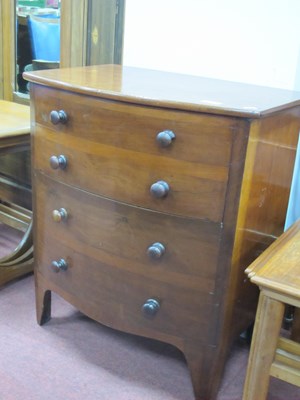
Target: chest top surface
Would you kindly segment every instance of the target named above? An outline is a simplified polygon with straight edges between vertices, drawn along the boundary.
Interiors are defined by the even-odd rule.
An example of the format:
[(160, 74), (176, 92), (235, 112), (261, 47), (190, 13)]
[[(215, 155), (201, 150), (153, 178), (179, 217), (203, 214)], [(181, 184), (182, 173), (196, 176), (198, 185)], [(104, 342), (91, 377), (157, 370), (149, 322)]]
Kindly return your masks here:
[(117, 65), (100, 65), (96, 66), (69, 68), (64, 68), (52, 70), (29, 72), (24, 74), (25, 79), (35, 83), (52, 87), (102, 98), (137, 104), (145, 104), (153, 106), (183, 110), (188, 110), (216, 114), (256, 118), (300, 104), (300, 92), (285, 90), (200, 77)]

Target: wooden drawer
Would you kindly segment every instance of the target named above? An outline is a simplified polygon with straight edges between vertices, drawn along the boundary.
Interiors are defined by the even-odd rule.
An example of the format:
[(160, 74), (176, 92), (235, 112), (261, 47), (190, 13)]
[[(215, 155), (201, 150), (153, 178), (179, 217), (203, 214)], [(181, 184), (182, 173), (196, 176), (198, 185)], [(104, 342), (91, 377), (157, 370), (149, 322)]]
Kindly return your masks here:
[[(143, 106), (135, 104), (118, 103), (113, 101), (107, 101), (94, 97), (83, 96), (79, 94), (33, 85), (31, 89), (31, 97), (35, 102), (35, 120), (37, 124), (47, 127), (57, 133), (64, 133), (88, 141), (90, 146), (100, 143), (109, 147), (116, 147), (124, 150), (145, 153), (203, 164), (223, 166), (228, 167), (230, 156), (232, 137), (232, 133), (239, 129), (241, 123), (238, 118), (227, 117)], [(156, 140), (156, 134), (164, 130), (172, 130), (176, 134), (176, 138), (171, 146), (164, 148), (160, 147)], [(49, 115), (52, 110), (60, 110), (64, 109), (68, 116), (68, 122), (64, 124), (52, 125)], [(61, 136), (57, 135), (55, 140), (60, 141)]]
[[(115, 103), (94, 98), (85, 97), (83, 102), (82, 96), (61, 91), (34, 86), (33, 94), (36, 104), (36, 124), (33, 140), (35, 167), (55, 179), (116, 200), (164, 212), (209, 219), (213, 221), (222, 221), (229, 169), (232, 142), (238, 126), (235, 118), (211, 116), (179, 111), (165, 110), (133, 105)], [(152, 184), (161, 180), (166, 181), (171, 188), (167, 197), (162, 199), (153, 198), (149, 191)], [(63, 109), (69, 114), (68, 124), (53, 126), (49, 120), (49, 114), (52, 109)], [(172, 130), (176, 135), (176, 139), (169, 147), (163, 148), (156, 141), (157, 133), (164, 130)], [(68, 162), (66, 170), (52, 170), (49, 165), (49, 158), (53, 155), (57, 156), (64, 154)]]
[[(115, 268), (92, 257), (92, 253), (88, 255), (65, 245), (51, 236), (46, 236), (46, 247), (41, 240), (35, 249), (36, 263), (39, 267), (35, 270), (37, 274), (41, 275), (46, 282), (49, 289), (53, 290), (67, 300), (72, 299), (72, 304), (80, 310), (98, 321), (110, 327), (136, 334), (161, 339), (166, 336), (193, 338), (199, 342), (208, 340), (211, 344), (215, 335), (209, 336), (212, 318), (216, 322), (215, 312), (218, 306), (213, 304), (214, 296), (192, 290), (185, 289), (175, 283), (162, 282), (158, 284), (156, 279), (145, 279), (139, 274)], [(149, 298), (159, 301), (160, 309), (154, 317), (150, 318), (144, 315), (142, 308)], [(68, 270), (57, 273), (52, 271), (50, 267), (51, 263), (57, 257), (63, 257), (68, 263)]]
[[(187, 290), (194, 289), (210, 295), (214, 294), (221, 229), (219, 224), (167, 215), (127, 205), (106, 199), (68, 186), (54, 181), (37, 173), (35, 191), (36, 221), (39, 238), (43, 243), (48, 243), (49, 238), (71, 249), (91, 257), (118, 270), (139, 275), (142, 281), (150, 279), (154, 282), (166, 284), (171, 282)], [(159, 259), (154, 259), (148, 255), (148, 248), (156, 242), (163, 244), (165, 251)], [(52, 215), (53, 210), (63, 208), (69, 213), (66, 221), (54, 222)]]

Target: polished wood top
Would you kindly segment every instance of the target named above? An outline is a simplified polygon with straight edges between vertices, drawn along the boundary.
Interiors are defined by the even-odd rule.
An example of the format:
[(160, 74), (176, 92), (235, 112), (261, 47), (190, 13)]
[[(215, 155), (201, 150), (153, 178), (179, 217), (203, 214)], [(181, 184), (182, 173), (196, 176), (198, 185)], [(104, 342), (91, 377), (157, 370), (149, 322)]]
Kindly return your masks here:
[(3, 100), (0, 100), (0, 139), (14, 136), (22, 134), (30, 134), (30, 107), (25, 105), (18, 104), (16, 103)]
[(278, 291), (283, 294), (291, 295), (300, 299), (300, 219), (293, 226), (283, 234), (245, 270), (252, 282), (262, 287), (270, 289), (274, 291)]
[(102, 98), (118, 100), (132, 103), (145, 104), (168, 108), (185, 109), (216, 114), (240, 116), (258, 118), (262, 115), (271, 113), (291, 106), (300, 104), (300, 92), (296, 92), (285, 90), (238, 83), (173, 73), (114, 65), (99, 65), (97, 66), (81, 67), (29, 72), (23, 74), (25, 79), (33, 82), (79, 93), (83, 93)]

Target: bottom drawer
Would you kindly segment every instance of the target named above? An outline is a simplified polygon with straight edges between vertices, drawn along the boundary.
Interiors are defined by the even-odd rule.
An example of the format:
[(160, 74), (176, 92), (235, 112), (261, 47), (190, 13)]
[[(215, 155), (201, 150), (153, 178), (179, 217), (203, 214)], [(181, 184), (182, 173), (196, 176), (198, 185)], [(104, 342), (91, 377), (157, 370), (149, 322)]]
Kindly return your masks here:
[[(70, 248), (61, 245), (49, 237), (47, 244), (49, 250), (41, 252), (38, 246), (36, 263), (44, 268), (38, 268), (44, 279), (49, 282), (50, 289), (53, 284), (56, 292), (86, 314), (109, 327), (136, 334), (163, 340), (164, 336), (173, 336), (181, 338), (190, 338), (206, 341), (209, 336), (211, 321), (214, 315), (213, 295), (206, 295), (192, 291), (186, 290), (174, 284), (161, 283), (158, 285), (156, 280), (144, 279), (139, 275), (117, 269), (79, 253)], [(159, 309), (155, 315), (146, 315), (142, 308), (149, 299), (155, 299), (159, 304)], [(57, 259), (57, 255), (66, 260), (68, 267), (67, 271), (54, 272), (51, 268), (52, 261)]]

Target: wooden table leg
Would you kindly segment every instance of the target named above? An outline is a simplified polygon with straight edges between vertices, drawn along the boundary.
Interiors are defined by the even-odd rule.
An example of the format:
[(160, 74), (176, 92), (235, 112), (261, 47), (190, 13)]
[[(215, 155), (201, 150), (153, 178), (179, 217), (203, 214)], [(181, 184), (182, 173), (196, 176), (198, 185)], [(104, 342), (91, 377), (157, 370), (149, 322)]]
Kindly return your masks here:
[(291, 340), (300, 343), (300, 310), (299, 308), (295, 308), (294, 312), (294, 316), (293, 321), (291, 333)]
[(0, 211), (0, 220), (6, 224), (25, 232), (23, 238), (17, 246), (11, 253), (4, 257), (0, 258), (0, 286), (14, 279), (33, 271), (33, 251), (32, 228), (31, 196), (30, 181), (30, 107), (2, 100), (0, 100), (0, 154), (1, 158), (0, 167), (0, 184), (1, 188)]
[(266, 400), (269, 384), (270, 375), (269, 375), (272, 362), (273, 362), (282, 323), (285, 308), (284, 304), (265, 295), (261, 290), (256, 317), (249, 358), (246, 379), (244, 387), (243, 400)]
[(10, 254), (0, 259), (0, 286), (14, 279), (24, 275), (33, 271), (33, 261), (32, 226), (32, 221), (31, 221), (25, 234), (23, 238), (19, 244), (14, 251)]

